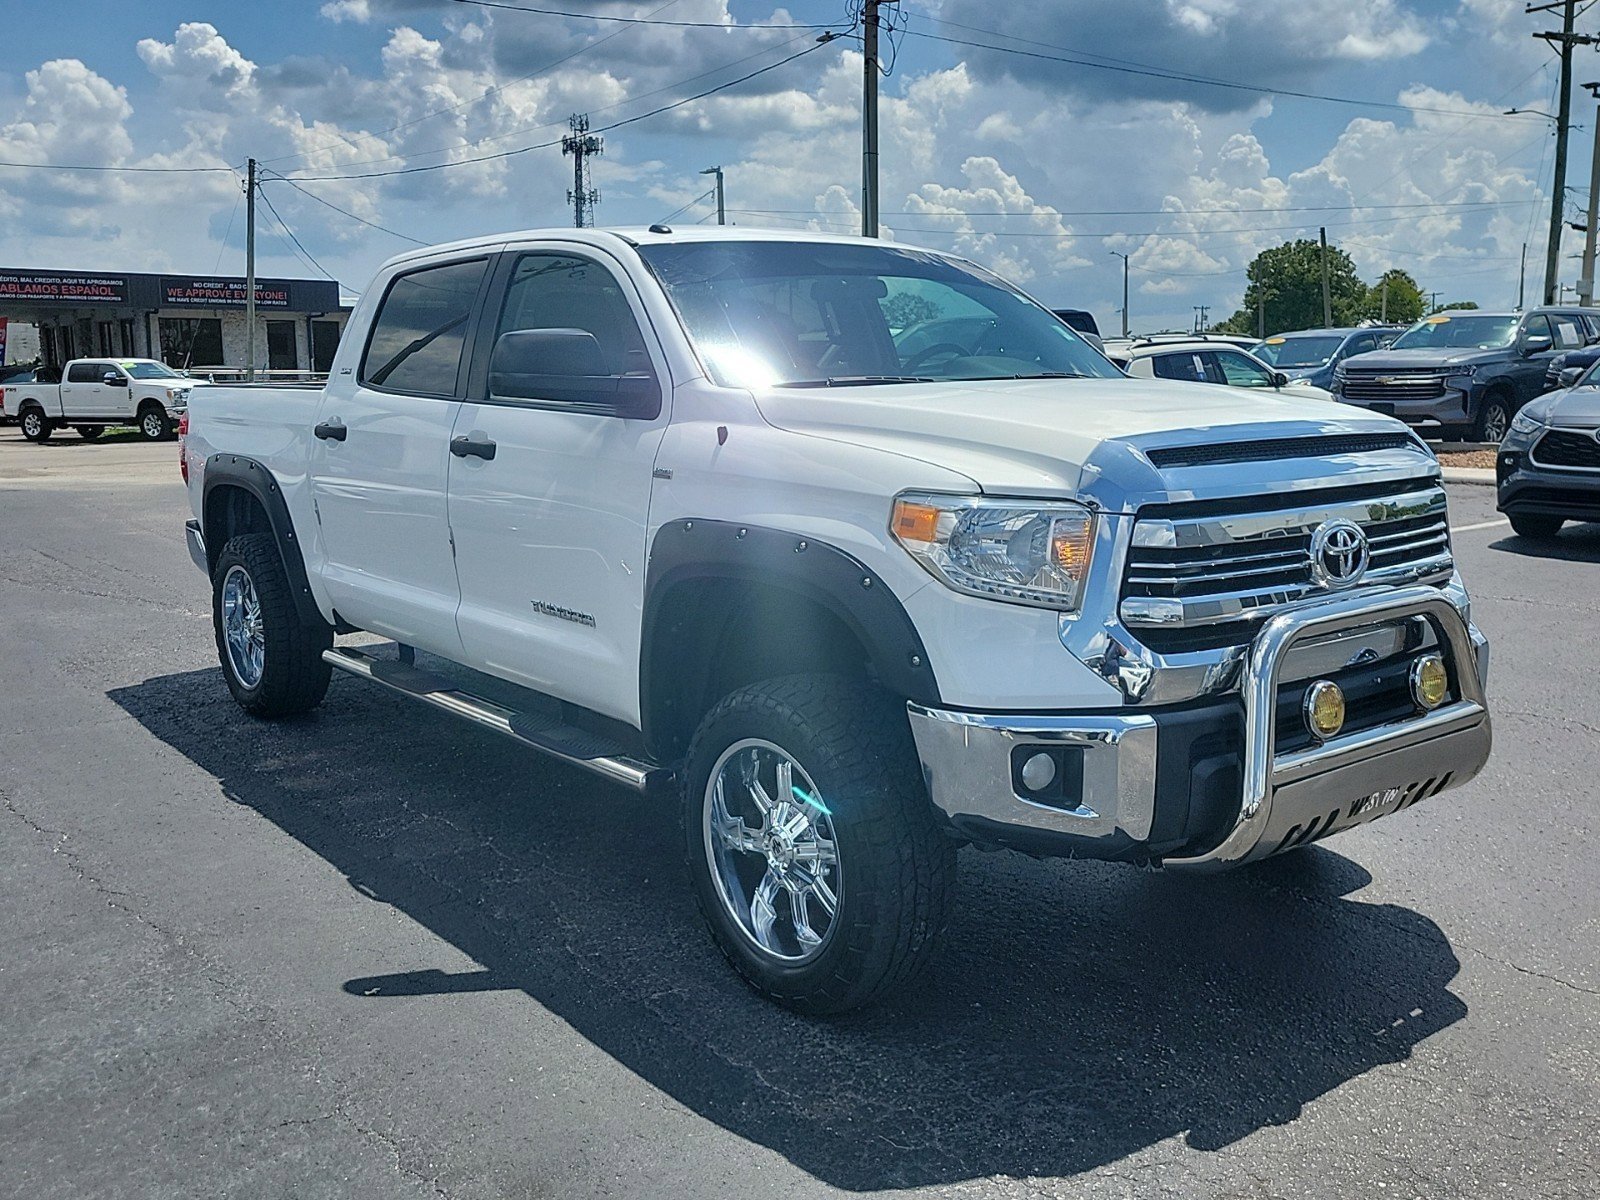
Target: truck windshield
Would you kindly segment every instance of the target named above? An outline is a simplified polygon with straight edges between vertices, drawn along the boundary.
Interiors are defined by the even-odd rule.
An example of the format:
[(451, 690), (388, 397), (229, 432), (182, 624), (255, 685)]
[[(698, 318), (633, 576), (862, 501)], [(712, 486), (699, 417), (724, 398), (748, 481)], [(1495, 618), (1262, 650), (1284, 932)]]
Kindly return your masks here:
[(1510, 345), (1517, 329), (1518, 318), (1513, 315), (1496, 316), (1480, 315), (1458, 316), (1438, 314), (1426, 318), (1411, 327), (1392, 344), (1392, 349), (1437, 348), (1465, 348), (1494, 349)]
[(1281, 368), (1319, 367), (1325, 365), (1339, 349), (1343, 342), (1343, 337), (1336, 336), (1320, 336), (1271, 338), (1255, 346), (1251, 352), (1270, 365)]
[(659, 279), (717, 384), (742, 387), (809, 386), (1032, 378), (1122, 378), (1121, 372), (1051, 313), (985, 272), (929, 252), (868, 243), (730, 241), (645, 245), (638, 251)]
[(181, 378), (180, 374), (160, 362), (124, 362), (119, 364), (128, 375), (135, 379)]

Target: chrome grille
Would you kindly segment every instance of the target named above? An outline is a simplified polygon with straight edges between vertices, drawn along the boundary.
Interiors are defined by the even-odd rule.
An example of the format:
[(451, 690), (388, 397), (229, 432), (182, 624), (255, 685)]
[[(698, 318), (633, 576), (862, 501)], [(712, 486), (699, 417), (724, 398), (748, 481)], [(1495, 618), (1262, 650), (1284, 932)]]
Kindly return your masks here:
[(1397, 371), (1347, 371), (1344, 376), (1340, 395), (1342, 399), (1354, 402), (1392, 402), (1425, 401), (1437, 399), (1445, 393), (1445, 375), (1437, 372)]
[[(1434, 480), (1418, 486), (1379, 485), (1353, 497), (1347, 488), (1319, 502), (1315, 493), (1289, 507), (1218, 514), (1208, 510), (1186, 515), (1181, 506), (1135, 523), (1120, 607), (1123, 622), (1132, 629), (1190, 634), (1198, 630), (1213, 630), (1212, 645), (1248, 638), (1249, 624), (1281, 605), (1328, 592), (1313, 578), (1310, 548), (1314, 531), (1326, 521), (1341, 518), (1358, 523), (1367, 535), (1372, 561), (1361, 583), (1394, 585), (1448, 581), (1453, 567), (1448, 530), (1446, 493)], [(1140, 635), (1157, 648), (1160, 637)]]

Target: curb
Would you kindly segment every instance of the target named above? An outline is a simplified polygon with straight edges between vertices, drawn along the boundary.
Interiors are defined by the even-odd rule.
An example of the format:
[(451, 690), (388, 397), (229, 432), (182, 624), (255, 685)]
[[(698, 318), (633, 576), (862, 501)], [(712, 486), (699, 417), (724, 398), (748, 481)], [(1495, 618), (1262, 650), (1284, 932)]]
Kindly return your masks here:
[(1485, 468), (1470, 468), (1445, 466), (1440, 469), (1444, 482), (1484, 486), (1496, 486), (1496, 474), (1494, 470)]
[(1437, 439), (1425, 439), (1430, 447), (1437, 453), (1464, 453), (1484, 451), (1497, 451), (1500, 443), (1490, 443), (1466, 441), (1448, 442)]

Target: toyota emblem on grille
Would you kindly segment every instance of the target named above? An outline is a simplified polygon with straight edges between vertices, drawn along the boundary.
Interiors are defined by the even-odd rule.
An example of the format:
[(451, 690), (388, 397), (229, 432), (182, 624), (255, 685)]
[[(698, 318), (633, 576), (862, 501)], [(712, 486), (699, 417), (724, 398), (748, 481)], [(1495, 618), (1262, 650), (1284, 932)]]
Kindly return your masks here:
[(1336, 589), (1353, 586), (1361, 580), (1370, 566), (1370, 547), (1364, 530), (1357, 523), (1341, 518), (1324, 521), (1313, 533), (1310, 549), (1311, 571), (1316, 582), (1325, 588)]

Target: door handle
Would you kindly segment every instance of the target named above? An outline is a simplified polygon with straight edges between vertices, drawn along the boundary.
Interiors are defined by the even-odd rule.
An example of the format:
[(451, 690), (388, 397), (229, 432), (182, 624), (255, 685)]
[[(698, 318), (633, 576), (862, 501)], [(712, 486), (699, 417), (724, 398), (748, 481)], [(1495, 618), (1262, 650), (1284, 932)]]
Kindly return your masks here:
[(338, 441), (342, 442), (346, 440), (348, 433), (347, 427), (335, 418), (334, 420), (317, 424), (314, 428), (314, 434), (318, 439)]
[(493, 460), (496, 454), (497, 444), (487, 438), (479, 440), (464, 436), (457, 436), (450, 441), (450, 452), (457, 457), (476, 457), (486, 460)]

